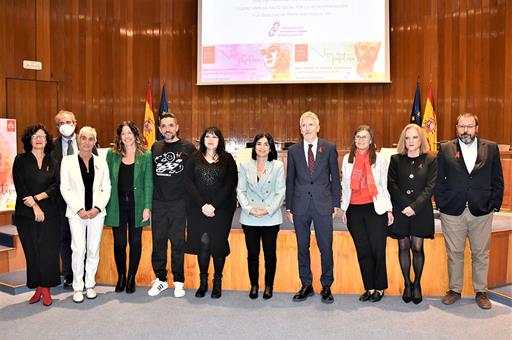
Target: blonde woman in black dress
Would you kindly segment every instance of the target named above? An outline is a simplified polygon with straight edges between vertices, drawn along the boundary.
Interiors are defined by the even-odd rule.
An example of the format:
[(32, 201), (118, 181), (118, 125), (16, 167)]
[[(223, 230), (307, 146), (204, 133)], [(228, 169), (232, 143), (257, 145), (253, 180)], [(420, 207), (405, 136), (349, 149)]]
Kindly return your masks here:
[[(424, 238), (434, 238), (434, 220), (432, 202), (432, 197), (437, 177), (437, 162), (435, 157), (427, 153), (429, 149), (424, 130), (416, 124), (409, 124), (403, 130), (400, 136), (397, 149), (398, 154), (392, 156), (388, 171), (388, 189), (390, 193), (393, 207), (394, 222), (389, 231), (390, 237), (398, 239), (399, 249), (399, 260), (404, 279), (403, 301), (407, 303), (411, 301), (418, 305), (422, 300), (422, 295), (420, 282), (425, 259), (423, 248)], [(414, 282), (410, 279), (411, 256), (412, 250), (412, 264), (414, 271)]]

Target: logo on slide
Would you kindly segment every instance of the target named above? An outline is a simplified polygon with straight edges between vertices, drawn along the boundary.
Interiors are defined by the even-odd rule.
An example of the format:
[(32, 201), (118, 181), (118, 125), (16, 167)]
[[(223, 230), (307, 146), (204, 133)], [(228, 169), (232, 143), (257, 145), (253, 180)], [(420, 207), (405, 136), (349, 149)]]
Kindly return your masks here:
[(280, 23), (276, 21), (277, 22), (274, 22), (268, 33), (269, 36), (272, 37), (276, 34), (280, 25)]

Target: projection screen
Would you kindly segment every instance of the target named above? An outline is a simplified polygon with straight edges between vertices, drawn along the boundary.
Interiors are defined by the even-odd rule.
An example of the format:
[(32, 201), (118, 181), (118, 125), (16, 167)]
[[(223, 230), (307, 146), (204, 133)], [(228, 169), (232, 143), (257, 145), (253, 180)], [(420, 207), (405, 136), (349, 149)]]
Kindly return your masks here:
[(199, 0), (197, 85), (230, 84), (314, 83), (381, 83), (390, 82), (389, 30), (389, 0)]

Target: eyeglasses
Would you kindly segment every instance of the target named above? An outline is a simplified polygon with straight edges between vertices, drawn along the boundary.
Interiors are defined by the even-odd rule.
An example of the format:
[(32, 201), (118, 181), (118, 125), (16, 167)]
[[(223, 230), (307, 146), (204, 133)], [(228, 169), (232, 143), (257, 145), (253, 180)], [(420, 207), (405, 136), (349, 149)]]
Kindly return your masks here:
[(355, 138), (355, 140), (360, 140), (362, 141), (369, 140), (369, 136), (362, 136), (356, 135)]
[(48, 135), (44, 134), (45, 135), (39, 135), (35, 134), (30, 137), (33, 139), (46, 139), (46, 136)]
[(475, 125), (457, 125), (457, 129), (458, 128), (462, 130), (464, 130), (469, 129), (467, 130), (473, 129), (477, 126)]

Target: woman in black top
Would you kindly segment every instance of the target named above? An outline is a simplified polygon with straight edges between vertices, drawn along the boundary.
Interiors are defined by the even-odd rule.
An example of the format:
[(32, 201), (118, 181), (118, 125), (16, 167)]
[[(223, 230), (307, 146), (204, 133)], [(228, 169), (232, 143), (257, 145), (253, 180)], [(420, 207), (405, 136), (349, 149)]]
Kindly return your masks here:
[(196, 293), (196, 297), (204, 297), (207, 290), (208, 269), (210, 257), (213, 257), (214, 269), (214, 278), (211, 298), (217, 298), (221, 297), (221, 281), (225, 258), (230, 252), (228, 238), (236, 205), (237, 166), (232, 156), (225, 151), (225, 143), (221, 131), (215, 127), (210, 127), (205, 130), (200, 138), (200, 149), (189, 159), (186, 169), (186, 187), (188, 194), (188, 229), (186, 247), (186, 253), (197, 254), (200, 271), (200, 286)]
[[(397, 149), (398, 154), (392, 156), (388, 171), (388, 189), (390, 193), (393, 207), (394, 223), (389, 230), (389, 236), (398, 239), (399, 249), (399, 260), (404, 278), (405, 286), (402, 298), (407, 303), (411, 301), (418, 305), (422, 300), (421, 287), (420, 283), (424, 262), (423, 239), (434, 237), (434, 220), (432, 202), (432, 198), (437, 176), (437, 162), (435, 157), (427, 153), (429, 149), (424, 130), (416, 124), (409, 124), (402, 130)], [(411, 258), (410, 253), (412, 248), (415, 281), (411, 282), (410, 274)]]
[(36, 289), (35, 293), (29, 300), (30, 304), (37, 303), (43, 296), (43, 303), (46, 307), (52, 304), (50, 288), (60, 284), (59, 253), (59, 241), (60, 233), (57, 221), (57, 212), (55, 198), (59, 189), (59, 168), (57, 163), (51, 158), (50, 153), (52, 145), (52, 138), (45, 126), (37, 124), (27, 127), (22, 138), (25, 152), (16, 156), (13, 167), (13, 178), (17, 196), (15, 212), (15, 221), (23, 248), (27, 264), (27, 287)]

